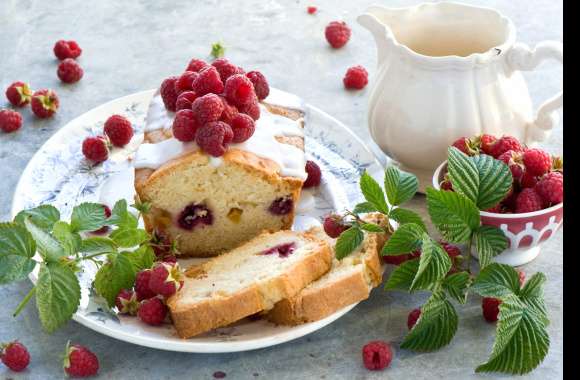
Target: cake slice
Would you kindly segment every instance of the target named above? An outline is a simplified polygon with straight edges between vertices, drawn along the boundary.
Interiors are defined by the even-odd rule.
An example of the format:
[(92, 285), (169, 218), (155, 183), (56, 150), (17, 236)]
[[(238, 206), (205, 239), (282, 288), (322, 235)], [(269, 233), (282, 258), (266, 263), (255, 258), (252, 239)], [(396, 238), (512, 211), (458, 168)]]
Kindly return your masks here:
[[(288, 325), (295, 325), (319, 320), (347, 306), (368, 298), (371, 290), (382, 282), (382, 269), (380, 259), (380, 252), (387, 238), (386, 234), (372, 233), (365, 233), (365, 238), (360, 248), (355, 252), (339, 261), (334, 257), (331, 270), (318, 280), (309, 285), (297, 295), (285, 299), (277, 303), (273, 309), (266, 313), (266, 318), (274, 323)], [(325, 239), (334, 247), (335, 241), (327, 236), (321, 228), (316, 227), (308, 231), (318, 237)], [(380, 214), (370, 214), (364, 219), (377, 224), (386, 225), (386, 219)]]
[(218, 327), (225, 326), (253, 314), (270, 309), (283, 298), (290, 298), (297, 294), (306, 286), (326, 273), (330, 268), (332, 261), (332, 253), (328, 242), (311, 234), (288, 231), (281, 231), (274, 233), (264, 233), (235, 249), (203, 264), (187, 269), (183, 287), (167, 301), (173, 322), (179, 336), (183, 338), (191, 337)]

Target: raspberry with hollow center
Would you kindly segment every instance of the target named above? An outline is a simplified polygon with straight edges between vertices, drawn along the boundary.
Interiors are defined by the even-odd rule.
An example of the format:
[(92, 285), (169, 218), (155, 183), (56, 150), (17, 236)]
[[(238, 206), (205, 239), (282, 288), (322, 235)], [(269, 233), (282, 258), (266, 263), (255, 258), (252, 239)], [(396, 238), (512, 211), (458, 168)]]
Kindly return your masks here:
[(238, 106), (250, 103), (256, 98), (254, 87), (250, 79), (244, 75), (240, 74), (230, 76), (225, 83), (224, 93), (227, 100), (232, 104)]
[(115, 304), (117, 308), (119, 313), (122, 314), (136, 315), (138, 310), (139, 305), (136, 294), (134, 291), (126, 289), (122, 289), (118, 294), (115, 299)]
[(176, 110), (176, 103), (178, 95), (175, 88), (175, 84), (179, 78), (172, 76), (172, 77), (166, 78), (162, 83), (160, 87), (160, 94), (166, 109), (175, 112)]
[(107, 120), (104, 125), (104, 132), (107, 136), (113, 145), (118, 147), (122, 147), (129, 143), (133, 135), (133, 129), (131, 123), (128, 119), (123, 116), (119, 115), (111, 115)]
[(213, 225), (213, 216), (211, 211), (205, 205), (192, 203), (184, 208), (181, 212), (178, 218), (178, 224), (182, 229), (189, 230), (193, 230), (196, 226), (201, 225)]
[(479, 137), (480, 149), (481, 151), (486, 154), (491, 155), (491, 149), (492, 145), (496, 142), (497, 138), (494, 136), (487, 134), (483, 134)]
[(348, 26), (344, 21), (334, 21), (329, 23), (325, 29), (325, 35), (326, 39), (330, 45), (334, 48), (340, 48), (344, 46), (349, 40), (351, 35), (351, 30)]
[(31, 101), (31, 110), (37, 117), (42, 118), (46, 118), (50, 117), (58, 110), (59, 104), (59, 99), (57, 95), (53, 90), (47, 89), (37, 90), (32, 96)]
[(552, 159), (550, 155), (543, 150), (534, 148), (535, 149), (527, 149), (523, 154), (523, 162), (527, 172), (533, 175), (537, 176), (541, 176), (551, 170), (552, 164)]
[(525, 213), (537, 211), (543, 209), (543, 201), (541, 196), (532, 188), (526, 188), (521, 191), (517, 196), (515, 203), (515, 213)]
[(10, 133), (15, 131), (21, 128), (22, 124), (22, 116), (17, 111), (6, 109), (2, 109), (0, 112), (0, 130), (6, 133)]
[(74, 59), (78, 58), (81, 54), (82, 50), (78, 44), (72, 40), (68, 41), (62, 40), (58, 40), (55, 44), (53, 48), (53, 52), (58, 59), (62, 61), (68, 58)]
[(413, 309), (408, 315), (407, 322), (407, 326), (410, 331), (415, 325), (417, 321), (420, 317), (421, 313), (421, 309), (417, 308), (415, 309)]
[(177, 94), (180, 94), (185, 91), (191, 91), (193, 88), (193, 84), (194, 80), (200, 75), (196, 72), (192, 71), (186, 71), (176, 80), (175, 85), (175, 90)]
[(193, 102), (197, 99), (197, 94), (193, 91), (185, 91), (180, 93), (176, 101), (176, 111), (182, 110), (185, 109), (191, 109), (192, 107)]
[(17, 107), (21, 107), (29, 103), (32, 95), (32, 91), (29, 86), (25, 82), (18, 81), (11, 84), (6, 90), (5, 94), (9, 102), (13, 105)]
[(232, 120), (230, 124), (233, 132), (233, 136), (232, 143), (241, 143), (246, 141), (254, 134), (255, 128), (255, 123), (253, 119), (248, 115), (238, 113)]
[(230, 126), (223, 122), (218, 121), (208, 123), (198, 129), (196, 136), (196, 142), (204, 152), (215, 157), (220, 157), (225, 153), (229, 144), (233, 138), (233, 132)]
[(194, 112), (190, 109), (184, 109), (177, 112), (173, 122), (172, 128), (173, 136), (178, 140), (184, 142), (194, 141), (196, 137), (197, 130), (199, 129), (199, 125), (195, 117)]
[(105, 137), (99, 136), (95, 137), (89, 137), (84, 140), (82, 144), (82, 152), (85, 157), (89, 160), (95, 163), (99, 163), (107, 160), (108, 158), (109, 151)]
[(194, 80), (193, 85), (193, 90), (199, 95), (197, 96), (202, 96), (209, 93), (220, 94), (224, 91), (224, 85), (222, 81), (219, 73), (216, 68), (212, 66), (208, 66), (201, 71), (200, 72), (198, 77)]
[(220, 75), (221, 80), (225, 83), (229, 77), (235, 74), (240, 74), (242, 70), (225, 58), (220, 58), (214, 61), (210, 64), (215, 67)]
[(504, 162), (509, 168), (512, 174), (514, 181), (519, 181), (524, 173), (524, 169), (521, 164), (522, 160), (522, 156), (520, 152), (516, 152), (514, 151), (510, 150), (500, 155), (497, 159)]
[(83, 77), (84, 73), (83, 69), (81, 67), (75, 60), (71, 58), (67, 58), (61, 62), (58, 66), (57, 71), (57, 75), (60, 80), (65, 83), (74, 83), (79, 81)]
[(208, 66), (208, 65), (205, 61), (198, 59), (193, 58), (195, 59), (191, 59), (186, 69), (186, 71), (199, 72)]
[(268, 209), (270, 212), (276, 215), (284, 215), (288, 214), (293, 210), (294, 206), (294, 200), (289, 196), (278, 198), (272, 202)]
[(307, 188), (319, 186), (321, 182), (322, 173), (320, 168), (315, 162), (308, 160), (305, 166), (305, 170), (307, 174), (307, 178), (303, 184), (303, 188)]
[(346, 73), (343, 79), (343, 83), (346, 89), (363, 89), (368, 83), (368, 73), (363, 66), (357, 65), (359, 66), (354, 66), (349, 68)]
[(257, 71), (251, 71), (245, 74), (247, 78), (249, 78), (253, 85), (255, 93), (259, 100), (265, 99), (269, 94), (270, 90), (269, 85), (265, 77), (261, 72)]
[(362, 352), (363, 361), (364, 365), (367, 369), (375, 371), (382, 370), (390, 365), (393, 357), (393, 353), (391, 348), (389, 344), (383, 341), (377, 341), (372, 341), (368, 343), (363, 347)]
[(563, 174), (559, 172), (550, 172), (542, 177), (539, 182), (535, 185), (534, 189), (541, 198), (545, 207), (548, 207), (553, 205), (558, 204), (563, 202), (564, 192)]
[(198, 123), (202, 125), (212, 122), (218, 121), (220, 118), (224, 109), (224, 105), (220, 97), (215, 94), (211, 93), (200, 97), (194, 100), (192, 104), (191, 108)]

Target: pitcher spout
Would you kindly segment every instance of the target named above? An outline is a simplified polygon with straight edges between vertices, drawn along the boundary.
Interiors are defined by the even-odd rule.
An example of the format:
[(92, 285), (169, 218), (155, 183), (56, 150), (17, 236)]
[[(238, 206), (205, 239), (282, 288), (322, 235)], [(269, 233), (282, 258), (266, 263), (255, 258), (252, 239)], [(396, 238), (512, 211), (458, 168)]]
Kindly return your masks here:
[(386, 8), (377, 6), (372, 6), (367, 9), (365, 13), (357, 17), (357, 20), (359, 24), (371, 32), (376, 42), (378, 59), (378, 65), (381, 65), (386, 57), (389, 44), (389, 39), (392, 38), (392, 34), (388, 26), (382, 21), (384, 18), (384, 13), (388, 11)]

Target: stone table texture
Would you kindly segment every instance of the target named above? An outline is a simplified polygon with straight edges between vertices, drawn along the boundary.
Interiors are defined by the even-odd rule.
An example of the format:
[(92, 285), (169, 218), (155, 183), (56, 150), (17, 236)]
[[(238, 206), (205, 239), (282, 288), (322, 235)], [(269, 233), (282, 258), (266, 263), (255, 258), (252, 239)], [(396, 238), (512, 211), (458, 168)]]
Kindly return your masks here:
[[(370, 34), (356, 23), (356, 16), (378, 0), (342, 1), (222, 0), (122, 1), (106, 0), (91, 2), (79, 0), (42, 1), (38, 0), (2, 0), (0, 4), (0, 89), (17, 80), (29, 82), (35, 88), (54, 88), (60, 96), (61, 107), (54, 118), (37, 121), (24, 109), (24, 127), (17, 133), (0, 135), (0, 220), (8, 220), (13, 190), (22, 171), (31, 157), (47, 139), (70, 120), (107, 101), (142, 90), (157, 87), (164, 77), (181, 72), (191, 57), (207, 58), (212, 43), (221, 40), (227, 48), (226, 57), (243, 67), (261, 70), (273, 86), (295, 93), (347, 124), (363, 139), (371, 144), (366, 125), (367, 90), (349, 93), (343, 89), (342, 77), (348, 66), (362, 63), (374, 75), (376, 63), (375, 44)], [(492, 378), (505, 376), (474, 374), (473, 369), (488, 357), (494, 337), (494, 326), (483, 322), (479, 297), (474, 297), (461, 309), (459, 331), (450, 345), (436, 352), (421, 354), (398, 349), (390, 369), (377, 373), (366, 371), (361, 362), (361, 348), (368, 340), (379, 339), (400, 343), (406, 332), (406, 313), (424, 302), (425, 294), (409, 295), (376, 289), (370, 298), (333, 324), (306, 337), (275, 347), (242, 353), (205, 355), (167, 352), (136, 346), (101, 335), (73, 321), (52, 335), (43, 333), (33, 304), (14, 320), (10, 314), (32, 285), (25, 282), (0, 287), (0, 341), (18, 338), (30, 348), (33, 362), (25, 373), (15, 374), (0, 365), (0, 379), (45, 379), (62, 378), (61, 355), (68, 340), (89, 346), (101, 359), (100, 377), (115, 379), (210, 379), (215, 371), (224, 371), (229, 379), (376, 379)], [(563, 233), (561, 229), (556, 237), (546, 244), (539, 258), (522, 268), (530, 275), (540, 270), (547, 274), (546, 296), (551, 322), (549, 329), (551, 344), (549, 354), (541, 366), (524, 379), (554, 379), (563, 377), (563, 280)], [(514, 20), (520, 41), (531, 44), (547, 39), (562, 40), (562, 1), (537, 0), (485, 1), (465, 1), (497, 8)], [(85, 71), (85, 77), (76, 85), (62, 85), (57, 78), (52, 46), (58, 39), (76, 39), (84, 50), (79, 61)], [(554, 94), (562, 84), (562, 69), (548, 62), (531, 74), (526, 74), (535, 105)], [(342, 18), (352, 27), (353, 35), (347, 46), (339, 50), (332, 50), (323, 38), (326, 23)], [(562, 127), (562, 123), (543, 145), (554, 154), (562, 151)], [(425, 214), (425, 199), (418, 195), (412, 207)], [(381, 2), (388, 6), (408, 6), (418, 2), (389, 0)], [(320, 11), (313, 16), (306, 13), (307, 5), (317, 5)], [(0, 105), (6, 106), (3, 96)]]

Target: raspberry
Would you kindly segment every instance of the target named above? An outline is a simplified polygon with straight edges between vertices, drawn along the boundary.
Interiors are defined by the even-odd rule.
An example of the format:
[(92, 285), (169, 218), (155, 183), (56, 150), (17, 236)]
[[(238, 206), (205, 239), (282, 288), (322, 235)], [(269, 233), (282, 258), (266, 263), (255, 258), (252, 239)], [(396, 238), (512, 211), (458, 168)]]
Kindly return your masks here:
[(388, 255), (382, 256), (384, 262), (388, 264), (396, 265), (397, 266), (409, 260), (413, 259), (413, 257), (409, 254), (403, 254), (401, 255)]
[(407, 326), (410, 331), (414, 326), (419, 318), (421, 314), (421, 309), (417, 308), (415, 309), (413, 309), (408, 315), (407, 322)]
[(351, 35), (351, 30), (345, 22), (333, 21), (326, 26), (325, 31), (325, 35), (326, 39), (330, 45), (334, 48), (340, 48), (346, 44), (349, 40)]
[(317, 11), (317, 7), (313, 6), (308, 6), (307, 9), (308, 14), (315, 14)]
[(527, 172), (533, 175), (537, 176), (541, 176), (551, 170), (552, 164), (552, 159), (550, 155), (546, 152), (540, 149), (527, 149), (523, 154), (523, 162), (525, 166)]
[(221, 116), (220, 121), (222, 121), (226, 123), (231, 125), (234, 117), (239, 113), (237, 108), (234, 106), (228, 103), (226, 99), (222, 96), (220, 96), (224, 108)]
[(534, 188), (538, 182), (538, 178), (530, 173), (524, 172), (521, 177), (520, 180), (520, 184), (521, 188)]
[(187, 230), (193, 230), (196, 226), (201, 225), (213, 225), (213, 214), (205, 205), (192, 203), (184, 208), (181, 212), (178, 218), (178, 223), (180, 228)]
[(496, 137), (488, 134), (482, 134), (479, 138), (480, 146), (480, 150), (484, 153), (490, 155), (491, 155), (491, 146), (497, 141)]
[(74, 41), (68, 41), (60, 40), (55, 43), (53, 50), (54, 53), (57, 58), (62, 61), (68, 58), (76, 59), (81, 55), (82, 51), (78, 44)]
[(17, 107), (23, 106), (29, 103), (31, 98), (32, 92), (28, 84), (18, 81), (13, 83), (7, 88), (5, 93), (8, 100), (11, 104)]
[(240, 74), (236, 74), (228, 78), (225, 84), (224, 93), (226, 98), (230, 103), (238, 106), (250, 103), (256, 98), (256, 96), (252, 82), (249, 78), (244, 75)]
[(497, 158), (504, 153), (510, 150), (517, 152), (522, 152), (523, 148), (519, 141), (515, 137), (509, 136), (503, 136), (494, 143), (489, 147), (490, 155)]
[(180, 94), (185, 91), (191, 91), (193, 88), (193, 84), (194, 80), (200, 75), (196, 72), (192, 71), (186, 71), (176, 80), (175, 85), (175, 90), (177, 94)]
[(239, 74), (240, 70), (237, 66), (231, 63), (225, 58), (220, 58), (216, 60), (210, 64), (215, 67), (220, 75), (221, 80), (225, 83), (227, 79), (231, 76), (235, 74)]
[(199, 76), (194, 80), (193, 85), (193, 90), (200, 96), (210, 93), (219, 94), (224, 90), (224, 85), (222, 81), (219, 73), (216, 68), (212, 66), (208, 66), (200, 72)]
[(276, 215), (285, 215), (290, 213), (294, 208), (294, 202), (291, 197), (287, 196), (288, 197), (281, 197), (274, 200), (269, 207), (268, 210), (272, 213)]
[(308, 160), (305, 165), (305, 169), (308, 175), (307, 178), (303, 184), (303, 188), (307, 188), (319, 186), (321, 182), (321, 178), (322, 174), (320, 168), (315, 162)]
[(178, 264), (177, 263), (173, 265), (166, 263), (157, 263), (152, 269), (149, 285), (150, 289), (157, 294), (166, 297), (168, 297), (174, 294), (180, 289), (183, 284), (183, 275)]
[(518, 273), (520, 287), (523, 287), (525, 282), (525, 273), (523, 271), (519, 270), (517, 270), (517, 274)]
[(253, 119), (249, 116), (245, 114), (237, 114), (231, 122), (231, 127), (233, 132), (233, 136), (232, 143), (241, 143), (248, 140), (254, 133), (255, 129), (255, 123)]
[(255, 97), (253, 101), (247, 104), (242, 105), (238, 106), (239, 112), (249, 115), (252, 119), (257, 120), (260, 118), (260, 108), (257, 97)]
[(442, 181), (440, 185), (440, 187), (442, 190), (449, 191), (453, 191), (453, 189), (451, 181), (449, 179), (445, 179), (447, 180)]
[(559, 172), (550, 172), (542, 177), (539, 182), (535, 185), (534, 189), (541, 198), (545, 207), (548, 207), (563, 202), (564, 193), (563, 174)]
[(482, 309), (484, 318), (487, 322), (492, 323), (498, 320), (499, 311), (499, 307), (502, 301), (498, 299), (489, 297), (483, 297), (482, 300)]
[(195, 100), (192, 104), (191, 108), (197, 121), (201, 125), (203, 125), (210, 122), (214, 122), (219, 120), (222, 114), (224, 107), (223, 103), (220, 97), (215, 94), (211, 93), (200, 97)]
[(22, 124), (22, 116), (17, 111), (6, 109), (2, 109), (0, 112), (0, 129), (6, 133), (13, 132), (21, 128)]
[(163, 81), (160, 87), (160, 92), (164, 105), (167, 110), (175, 112), (176, 110), (176, 102), (178, 95), (175, 89), (175, 84), (178, 79), (177, 77), (169, 77)]
[(255, 93), (259, 100), (265, 99), (269, 94), (270, 90), (269, 85), (265, 77), (261, 72), (257, 71), (251, 71), (246, 74), (246, 77), (250, 79), (254, 87)]
[(446, 252), (451, 259), (453, 259), (461, 255), (461, 250), (457, 246), (444, 241), (440, 241), (440, 243), (442, 247)]
[(83, 142), (82, 147), (82, 151), (85, 157), (89, 160), (95, 163), (99, 163), (104, 161), (108, 159), (109, 150), (107, 144), (106, 139), (100, 135), (96, 137), (87, 137)]
[(190, 109), (184, 109), (178, 111), (174, 119), (172, 128), (173, 136), (178, 140), (183, 142), (187, 142), (195, 140), (197, 130), (199, 129), (199, 125), (195, 118), (194, 112)]
[(155, 297), (141, 302), (138, 313), (139, 318), (145, 323), (149, 325), (157, 326), (162, 324), (166, 317), (167, 313), (167, 308), (165, 304), (159, 298)]
[(502, 207), (501, 203), (493, 207), (485, 210), (486, 212), (495, 213), (502, 213)]
[(164, 263), (171, 264), (176, 264), (177, 262), (177, 257), (174, 255), (167, 255), (163, 257), (161, 261)]
[(187, 109), (191, 109), (192, 107), (192, 103), (197, 99), (197, 95), (195, 92), (191, 91), (185, 91), (180, 93), (176, 101), (176, 109), (177, 111)]
[(87, 377), (96, 375), (99, 369), (99, 362), (97, 356), (85, 347), (78, 345), (68, 345), (67, 345), (63, 367), (67, 374), (73, 377)]
[(343, 83), (346, 89), (363, 89), (368, 83), (368, 73), (364, 67), (359, 65), (355, 66), (349, 68), (346, 73), (343, 79)]
[(219, 121), (208, 123), (198, 129), (196, 136), (196, 142), (203, 151), (215, 157), (220, 157), (225, 153), (229, 144), (233, 138), (233, 131), (229, 125)]
[[(104, 225), (104, 226), (97, 230), (91, 232), (94, 234), (102, 234), (106, 233), (109, 229), (110, 228), (106, 225)], [(110, 208), (106, 205), (102, 204), (102, 205), (104, 212), (105, 218), (108, 219), (112, 214)]]
[(63, 82), (68, 83), (74, 83), (79, 81), (83, 76), (84, 72), (80, 65), (72, 58), (67, 58), (61, 62), (58, 66), (57, 73), (58, 78)]
[(363, 346), (362, 352), (363, 362), (366, 368), (370, 370), (382, 370), (387, 367), (388, 367), (391, 362), (393, 357), (393, 353), (391, 348), (389, 344), (383, 341), (372, 341)]
[(208, 65), (205, 61), (193, 58), (189, 63), (186, 69), (186, 71), (199, 72), (203, 69), (207, 67)]
[(497, 159), (504, 162), (509, 168), (511, 172), (514, 181), (519, 181), (524, 173), (524, 169), (521, 164), (522, 160), (522, 156), (521, 152), (517, 152), (510, 150), (500, 155)]
[(515, 213), (525, 213), (537, 211), (543, 209), (543, 202), (542, 198), (535, 190), (530, 188), (526, 188), (521, 191), (517, 196), (515, 204)]
[(139, 305), (136, 294), (133, 290), (122, 289), (116, 297), (115, 304), (117, 308), (119, 313), (122, 314), (136, 315), (138, 310)]
[(465, 154), (471, 156), (475, 155), (479, 153), (478, 149), (474, 146), (474, 144), (471, 140), (466, 137), (461, 137), (459, 138), (453, 142), (452, 146), (458, 149), (464, 153)]
[(142, 301), (157, 296), (150, 288), (149, 284), (150, 278), (152, 273), (150, 269), (144, 269), (137, 273), (134, 287), (138, 301)]
[(57, 110), (59, 106), (59, 100), (57, 94), (53, 90), (47, 89), (37, 90), (32, 96), (31, 101), (31, 110), (37, 117), (42, 118), (47, 118), (53, 115)]
[(342, 232), (346, 231), (350, 226), (344, 224), (341, 217), (337, 215), (330, 215), (326, 216), (323, 222), (323, 228), (325, 232), (329, 237), (334, 238), (338, 238)]
[(129, 143), (133, 135), (133, 129), (130, 121), (126, 118), (120, 115), (111, 115), (107, 120), (104, 125), (104, 132), (107, 136), (113, 145), (118, 147), (122, 147)]
[(30, 355), (28, 351), (25, 346), (17, 341), (16, 341), (0, 345), (0, 358), (3, 363), (11, 370), (16, 372), (20, 372), (24, 370), (29, 365), (30, 361)]

